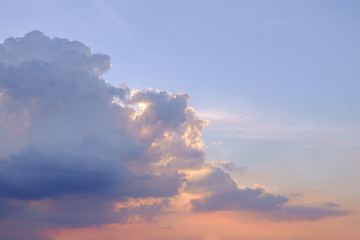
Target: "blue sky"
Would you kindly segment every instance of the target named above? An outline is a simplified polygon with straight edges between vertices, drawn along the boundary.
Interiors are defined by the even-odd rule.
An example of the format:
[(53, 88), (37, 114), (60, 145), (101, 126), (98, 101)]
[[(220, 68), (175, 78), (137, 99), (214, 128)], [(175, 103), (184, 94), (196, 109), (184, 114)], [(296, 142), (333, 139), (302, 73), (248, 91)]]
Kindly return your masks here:
[(70, 1), (22, 0), (10, 1), (0, 0), (0, 43), (10, 37), (20, 37), (34, 29), (42, 31), (45, 35), (79, 41), (92, 48), (94, 54), (100, 52), (110, 56), (112, 68), (103, 77), (117, 87), (126, 82), (131, 88), (142, 90), (149, 88), (189, 94), (190, 105), (202, 119), (209, 120), (209, 124), (202, 131), (207, 161), (226, 161), (234, 163), (238, 169), (232, 173), (243, 186), (264, 185), (274, 193), (285, 194), (292, 192), (312, 191), (358, 210), (359, 191), (355, 191), (359, 181), (360, 159), (360, 66), (360, 1), (305, 0), (245, 1), (188, 0), (184, 1), (114, 1), (108, 0)]
[(111, 53), (113, 69), (106, 77), (112, 82), (119, 83), (126, 82), (136, 88), (150, 87), (167, 89), (174, 92), (185, 92), (190, 94), (194, 106), (223, 105), (232, 100), (236, 106), (243, 101), (260, 109), (264, 108), (268, 111), (286, 113), (311, 122), (311, 115), (319, 121), (347, 121), (353, 123), (357, 115), (352, 108), (359, 103), (356, 98), (359, 52), (359, 31), (357, 11), (360, 4), (355, 1), (347, 1), (340, 3), (336, 1), (144, 1), (16, 1), (1, 1), (2, 8), (1, 39), (16, 35), (20, 36), (33, 29), (38, 29), (52, 36), (58, 35), (83, 42), (92, 47), (95, 52)]

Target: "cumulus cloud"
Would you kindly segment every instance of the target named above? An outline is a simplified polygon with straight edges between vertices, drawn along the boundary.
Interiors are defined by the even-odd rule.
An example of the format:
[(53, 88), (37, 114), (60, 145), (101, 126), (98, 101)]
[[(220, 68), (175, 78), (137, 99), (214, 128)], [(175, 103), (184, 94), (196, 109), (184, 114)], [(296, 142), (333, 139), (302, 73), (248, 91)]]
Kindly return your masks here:
[(127, 85), (113, 86), (101, 77), (111, 68), (110, 56), (93, 53), (90, 48), (79, 42), (58, 38), (51, 38), (38, 31), (32, 31), (23, 37), (6, 39), (0, 46), (0, 239), (43, 239), (36, 233), (49, 227), (66, 226), (85, 226), (118, 222), (127, 222), (132, 219), (152, 220), (157, 214), (171, 207), (171, 200), (183, 191), (203, 196), (190, 201), (193, 211), (215, 211), (219, 210), (267, 212), (278, 219), (291, 217), (317, 219), (322, 217), (346, 214), (338, 210), (314, 209), (299, 207), (287, 207), (288, 198), (266, 192), (264, 188), (240, 188), (229, 173), (236, 168), (231, 163), (221, 162), (205, 164), (201, 130), (207, 123), (199, 118), (190, 106), (188, 95), (155, 90), (138, 91), (130, 89)]
[[(167, 197), (175, 196), (186, 180), (179, 170), (197, 168), (203, 164), (204, 158), (200, 131), (204, 124), (188, 105), (189, 97), (185, 94), (174, 94), (164, 91), (151, 90), (145, 91), (131, 91), (127, 85), (116, 87), (106, 82), (101, 76), (110, 69), (110, 56), (92, 53), (90, 48), (79, 42), (56, 38), (51, 38), (38, 31), (33, 31), (20, 38), (8, 38), (0, 46), (0, 198), (6, 208), (1, 208), (1, 220), (6, 221), (13, 218), (19, 221), (44, 221), (49, 223), (75, 225), (97, 224), (123, 220), (129, 213), (125, 210), (114, 212), (114, 203), (130, 198)], [(161, 204), (156, 204), (135, 210), (137, 214), (159, 211), (168, 204), (166, 200)], [(146, 108), (139, 110), (145, 104)]]

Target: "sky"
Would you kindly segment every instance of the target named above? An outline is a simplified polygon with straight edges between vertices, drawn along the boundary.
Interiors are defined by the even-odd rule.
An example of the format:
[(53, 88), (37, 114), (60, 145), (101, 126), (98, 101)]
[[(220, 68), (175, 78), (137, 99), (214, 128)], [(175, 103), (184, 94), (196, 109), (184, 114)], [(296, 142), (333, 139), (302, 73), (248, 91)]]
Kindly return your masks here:
[(360, 193), (358, 189), (360, 165), (360, 83), (360, 30), (360, 1), (304, 0), (254, 0), (136, 1), (92, 0), (88, 1), (0, 0), (0, 239), (9, 240), (113, 240), (124, 239), (275, 240), (360, 239)]

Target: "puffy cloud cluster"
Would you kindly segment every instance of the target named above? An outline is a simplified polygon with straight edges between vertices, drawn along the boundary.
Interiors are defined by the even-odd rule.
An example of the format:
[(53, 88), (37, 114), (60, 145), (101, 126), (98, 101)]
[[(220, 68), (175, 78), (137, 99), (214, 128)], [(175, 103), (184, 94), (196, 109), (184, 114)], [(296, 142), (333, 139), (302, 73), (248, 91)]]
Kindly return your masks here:
[[(0, 47), (0, 198), (3, 203), (1, 209), (1, 218), (5, 221), (12, 219), (50, 222), (56, 224), (80, 225), (104, 223), (123, 220), (122, 211), (115, 213), (114, 204), (118, 201), (124, 201), (128, 198), (169, 197), (176, 195), (186, 179), (178, 170), (200, 168), (204, 161), (200, 131), (204, 124), (188, 105), (188, 96), (184, 94), (174, 94), (152, 90), (146, 91), (132, 91), (126, 86), (115, 87), (105, 81), (101, 75), (110, 69), (110, 57), (102, 54), (93, 54), (90, 48), (80, 43), (58, 38), (50, 38), (38, 31), (33, 31), (20, 38), (9, 38)], [(154, 204), (154, 209), (159, 209), (159, 205)]]
[[(80, 42), (48, 37), (38, 31), (33, 31), (20, 38), (9, 38), (0, 45), (0, 222), (0, 239), (42, 239), (35, 233), (44, 228), (61, 225), (70, 226), (83, 226), (116, 222), (125, 222), (137, 216), (149, 221), (160, 212), (171, 206), (170, 198), (174, 198), (182, 191), (199, 194), (203, 197), (190, 200), (193, 211), (240, 210), (265, 211), (285, 219), (291, 216), (310, 216), (314, 219), (331, 215), (342, 215), (346, 213), (336, 210), (289, 208), (284, 205), (290, 199), (268, 193), (262, 188), (239, 188), (237, 184), (225, 170), (230, 167), (210, 166), (205, 164), (201, 130), (207, 123), (198, 118), (193, 109), (188, 106), (189, 98), (186, 94), (174, 94), (164, 91), (153, 90), (141, 91), (132, 90), (126, 85), (116, 87), (106, 82), (101, 75), (110, 69), (110, 56), (92, 53), (91, 49)], [(203, 173), (194, 177), (191, 173)], [(151, 199), (145, 203), (140, 199)]]

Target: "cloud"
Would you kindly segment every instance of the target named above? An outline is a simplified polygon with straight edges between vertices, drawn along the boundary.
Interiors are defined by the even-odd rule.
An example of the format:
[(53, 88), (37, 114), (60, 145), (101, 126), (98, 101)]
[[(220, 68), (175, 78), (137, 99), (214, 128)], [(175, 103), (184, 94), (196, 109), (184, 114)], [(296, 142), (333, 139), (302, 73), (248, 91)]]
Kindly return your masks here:
[(340, 205), (332, 202), (328, 202), (325, 204), (329, 207), (340, 207)]
[(208, 196), (198, 199), (191, 200), (191, 204), (194, 211), (207, 211), (230, 210), (236, 211), (247, 210), (263, 211), (267, 210), (278, 209), (285, 203), (289, 201), (289, 199), (283, 196), (267, 193), (264, 187), (257, 186), (254, 188), (239, 188), (236, 183), (229, 174), (218, 168), (214, 168), (210, 174), (201, 179), (195, 180), (193, 184), (190, 180), (189, 186), (195, 185), (195, 188), (199, 188), (203, 191), (203, 186), (208, 186), (212, 193)]
[(190, 175), (188, 182), (184, 190), (190, 193), (198, 194), (211, 193), (209, 194), (215, 193), (221, 195), (225, 193), (232, 193), (238, 190), (236, 182), (231, 178), (230, 174), (226, 173), (219, 168), (210, 166), (205, 168), (198, 174)]
[(313, 221), (328, 217), (344, 216), (349, 214), (349, 211), (344, 211), (325, 208), (314, 207), (296, 206), (285, 206), (280, 209), (280, 211), (273, 212), (269, 214), (269, 218), (272, 219), (280, 221)]
[(65, 153), (57, 152), (50, 154), (43, 153), (35, 149), (28, 149), (18, 154), (13, 155), (7, 160), (1, 160), (2, 166), (0, 170), (0, 197), (28, 200), (36, 200), (46, 198), (52, 198), (72, 194), (82, 194), (103, 191), (113, 186), (118, 182), (129, 185), (128, 181), (129, 175), (124, 165), (118, 162), (109, 161), (105, 162), (99, 159), (88, 156), (70, 155)]
[(268, 193), (263, 187), (240, 188), (230, 174), (233, 170), (244, 171), (230, 163), (222, 162), (205, 163), (201, 130), (206, 124), (189, 105), (188, 94), (174, 94), (166, 91), (152, 90), (132, 90), (128, 85), (113, 86), (101, 77), (111, 68), (110, 56), (95, 53), (82, 43), (59, 38), (51, 38), (38, 31), (32, 31), (23, 37), (6, 39), (0, 46), (0, 239), (43, 239), (37, 232), (50, 228), (87, 226), (117, 222), (124, 223), (136, 220), (151, 221), (159, 214), (165, 212), (172, 207), (172, 201), (183, 192), (202, 196), (190, 201), (193, 211), (250, 211), (261, 212), (274, 219), (317, 219), (329, 216), (339, 216), (347, 213), (338, 210), (286, 206), (288, 197)]
[(239, 188), (237, 184), (230, 174), (219, 168), (213, 166), (201, 176), (190, 178), (189, 182), (184, 190), (194, 194), (205, 193), (202, 197), (193, 199), (189, 202), (194, 212), (219, 211), (250, 211), (259, 214), (268, 219), (279, 221), (311, 221), (332, 216), (343, 216), (348, 214), (348, 211), (344, 211), (325, 208), (288, 205), (291, 199), (281, 195), (277, 195), (267, 192), (266, 188), (255, 184), (254, 188), (244, 187)]
[(116, 203), (115, 207), (115, 211), (120, 213), (123, 222), (130, 223), (140, 222), (145, 221), (150, 221), (154, 219), (158, 214), (158, 213), (163, 211), (171, 206), (170, 199), (168, 198), (147, 198), (137, 199), (131, 198), (124, 202), (120, 202)]
[[(302, 126), (286, 123), (282, 123), (276, 118), (276, 122), (273, 115), (261, 111), (257, 111), (250, 109), (241, 109), (241, 114), (232, 110), (230, 111), (224, 111), (223, 108), (215, 108), (211, 109), (199, 110), (199, 116), (210, 121), (209, 128), (211, 130), (220, 130), (226, 132), (228, 137), (229, 136), (240, 139), (269, 140), (277, 140), (302, 139), (306, 138), (306, 134), (320, 132), (324, 130), (324, 127), (314, 126)], [(217, 142), (212, 142), (216, 144), (220, 144)]]
[(150, 196), (157, 197), (161, 197), (172, 196), (176, 194), (179, 187), (182, 182), (179, 175), (143, 175), (137, 176), (128, 171), (125, 165), (118, 161), (105, 159), (101, 159), (87, 155), (70, 155), (66, 153), (58, 152), (47, 154), (35, 149), (28, 149), (16, 155), (12, 155), (10, 159), (1, 161), (2, 166), (0, 170), (0, 197), (11, 198), (26, 200), (37, 200), (47, 198), (56, 198), (62, 196), (76, 194), (76, 195), (89, 194), (104, 194), (110, 197), (146, 197)]
[[(51, 38), (38, 31), (33, 31), (20, 38), (8, 38), (0, 47), (0, 197), (5, 206), (0, 209), (2, 221), (8, 221), (7, 228), (22, 222), (57, 224), (72, 226), (82, 226), (125, 221), (131, 210), (150, 219), (168, 205), (166, 198), (176, 195), (186, 180), (179, 170), (197, 168), (201, 167), (204, 161), (200, 129), (205, 125), (188, 105), (189, 97), (185, 94), (173, 94), (166, 91), (149, 90), (145, 91), (131, 91), (127, 85), (116, 87), (110, 84), (101, 77), (110, 67), (110, 57), (103, 54), (93, 54), (90, 48), (79, 42), (56, 38)], [(166, 199), (160, 204), (149, 205), (138, 209), (114, 211), (114, 203), (132, 198), (147, 198), (149, 197), (162, 197)], [(6, 232), (0, 238), (21, 238), (17, 231)], [(26, 239), (38, 239), (34, 231)], [(140, 112), (139, 107), (145, 104), (146, 108)]]
[(237, 191), (219, 194), (214, 194), (209, 197), (205, 198), (201, 200), (192, 200), (191, 203), (195, 211), (205, 211), (228, 210), (233, 210), (237, 211), (242, 210), (252, 210), (261, 211), (274, 209), (278, 208), (283, 204), (289, 200), (285, 197), (268, 193), (264, 193), (262, 189), (258, 188), (252, 189), (253, 188), (238, 189)]

